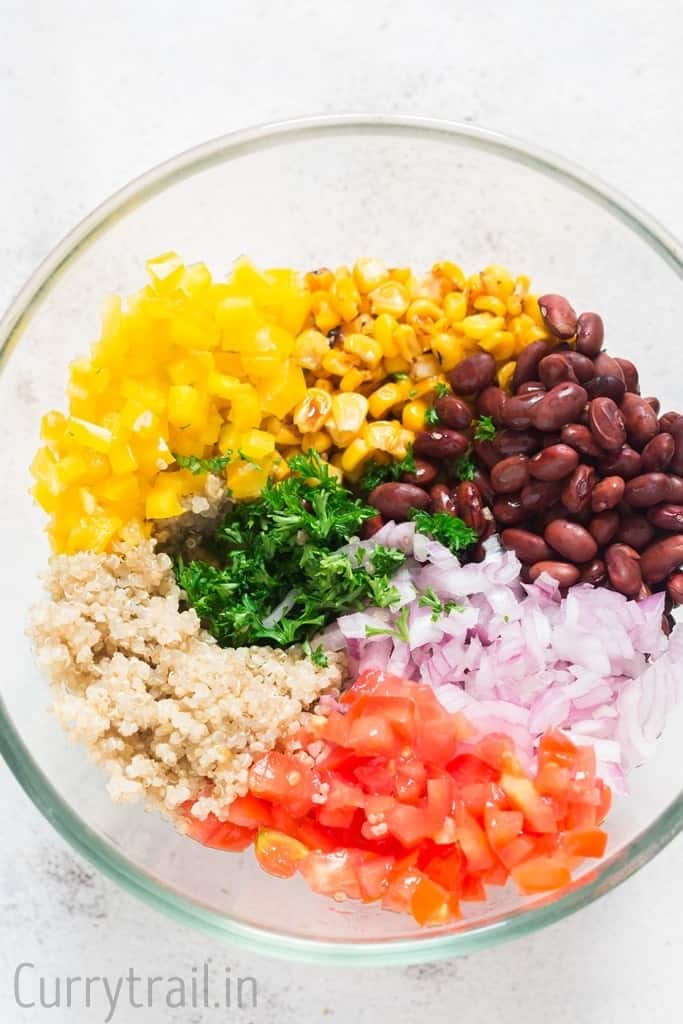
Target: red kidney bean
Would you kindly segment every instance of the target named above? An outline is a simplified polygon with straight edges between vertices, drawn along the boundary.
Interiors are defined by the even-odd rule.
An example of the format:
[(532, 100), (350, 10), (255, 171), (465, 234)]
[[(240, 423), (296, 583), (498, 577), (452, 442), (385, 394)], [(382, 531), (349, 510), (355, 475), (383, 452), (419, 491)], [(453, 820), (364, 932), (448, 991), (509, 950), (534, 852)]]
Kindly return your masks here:
[(492, 509), (495, 520), (505, 526), (514, 526), (519, 524), (526, 518), (526, 514), (518, 497), (514, 496), (501, 496), (495, 498)]
[(657, 528), (670, 532), (683, 533), (683, 505), (665, 504), (648, 510), (647, 517), (650, 522)]
[(626, 429), (628, 442), (639, 451), (658, 434), (658, 422), (656, 414), (649, 404), (643, 399), (636, 395), (628, 392), (621, 403), (621, 410)]
[(626, 392), (625, 382), (615, 375), (604, 374), (595, 377), (588, 381), (585, 385), (588, 396), (590, 400), (600, 397), (607, 397), (612, 399), (617, 405), (621, 404)]
[(491, 470), (491, 486), (496, 493), (503, 494), (517, 493), (529, 480), (528, 466), (528, 458), (523, 455), (513, 455), (497, 463)]
[(660, 401), (657, 397), (653, 396), (646, 396), (645, 399), (655, 412), (658, 415), (660, 411), (661, 405)]
[(550, 388), (563, 381), (573, 381), (579, 383), (576, 375), (565, 353), (556, 352), (544, 357), (540, 362), (538, 368), (539, 377), (546, 387)]
[(639, 377), (638, 371), (634, 363), (626, 358), (616, 357), (616, 361), (620, 367), (622, 371), (626, 385), (627, 391), (638, 395), (640, 394)]
[(533, 380), (522, 382), (515, 390), (517, 396), (522, 397), (527, 394), (538, 393), (544, 393), (548, 390), (541, 381)]
[(496, 386), (491, 386), (484, 389), (479, 396), (477, 402), (477, 407), (480, 414), (490, 416), (496, 426), (499, 427), (503, 425), (502, 415), (502, 411), (508, 399), (507, 393), (502, 389)]
[(520, 498), (521, 507), (527, 515), (533, 515), (553, 504), (559, 496), (563, 486), (561, 481), (556, 482), (535, 480), (525, 486), (521, 491)]
[(667, 580), (667, 594), (673, 605), (676, 606), (683, 604), (683, 572), (679, 572), (674, 574)]
[(618, 512), (614, 510), (606, 510), (595, 515), (590, 521), (588, 525), (589, 531), (600, 546), (607, 545), (616, 535), (620, 525), (620, 517)]
[(592, 491), (596, 481), (596, 473), (593, 467), (585, 465), (579, 465), (574, 471), (563, 489), (561, 497), (565, 508), (573, 514), (579, 514), (590, 507)]
[(610, 451), (620, 449), (626, 441), (626, 432), (623, 417), (616, 403), (611, 399), (603, 397), (592, 400), (588, 412), (589, 426), (594, 438), (601, 448)]
[(515, 430), (508, 428), (497, 431), (493, 444), (500, 457), (505, 457), (515, 454), (530, 454), (538, 450), (541, 444), (542, 437), (534, 431)]
[(491, 484), (490, 476), (481, 468), (476, 468), (474, 472), (473, 481), (477, 486), (485, 504), (491, 506), (495, 498), (495, 493)]
[(556, 519), (547, 526), (544, 532), (544, 537), (547, 543), (557, 552), (571, 561), (581, 563), (589, 561), (597, 555), (598, 546), (593, 537), (584, 527), (579, 524), (566, 519)]
[(558, 582), (561, 587), (566, 588), (570, 587), (576, 583), (580, 577), (580, 570), (575, 566), (565, 562), (550, 560), (542, 560), (533, 564), (529, 570), (529, 578), (533, 582), (544, 572), (549, 575)]
[(494, 383), (496, 372), (496, 364), (494, 358), (488, 353), (480, 351), (468, 356), (456, 365), (449, 375), (451, 386), (454, 392), (459, 395), (468, 395), (478, 393)]
[(530, 475), (537, 479), (545, 481), (555, 481), (564, 479), (577, 467), (579, 460), (578, 453), (572, 448), (564, 444), (557, 444), (543, 450), (529, 460), (528, 467)]
[(470, 425), (472, 418), (472, 412), (468, 405), (461, 399), (454, 395), (449, 394), (436, 399), (433, 404), (440, 421), (445, 426), (457, 430), (464, 430)]
[(440, 460), (460, 457), (465, 454), (469, 445), (467, 439), (462, 433), (446, 428), (435, 428), (419, 432), (415, 438), (413, 448), (416, 457)]
[(669, 487), (669, 478), (666, 474), (654, 472), (640, 475), (634, 478), (627, 483), (624, 494), (624, 501), (633, 508), (648, 508), (668, 500), (670, 492)]
[(643, 550), (653, 539), (655, 535), (655, 530), (648, 520), (643, 515), (627, 511), (622, 511), (617, 536), (618, 541), (628, 545), (638, 551)]
[(529, 564), (544, 560), (553, 559), (551, 550), (542, 537), (525, 529), (509, 528), (501, 532), (501, 540), (506, 547), (514, 551), (522, 563)]
[(434, 513), (439, 512), (446, 512), (451, 515), (458, 515), (458, 510), (457, 503), (454, 494), (445, 484), (440, 483), (432, 486), (429, 493), (431, 511)]
[(528, 428), (531, 424), (531, 408), (544, 398), (544, 393), (540, 392), (536, 392), (527, 395), (509, 397), (501, 412), (501, 418), (504, 425), (515, 429), (523, 429)]
[(625, 385), (625, 379), (623, 370), (617, 360), (605, 352), (601, 352), (594, 360), (595, 375), (610, 375), (615, 376), (622, 380)]
[(544, 398), (531, 409), (532, 425), (538, 429), (546, 431), (561, 429), (564, 425), (577, 419), (587, 400), (586, 390), (579, 384), (569, 381), (565, 381), (555, 386), (542, 397)]
[(675, 504), (683, 504), (683, 478), (673, 474), (669, 474), (668, 477), (669, 482), (668, 487), (668, 502)]
[(671, 428), (678, 420), (683, 418), (680, 413), (673, 411), (669, 411), (660, 416), (659, 421), (659, 430), (665, 432), (670, 432)]
[(591, 504), (592, 508), (595, 513), (600, 513), (616, 507), (621, 501), (624, 495), (625, 485), (623, 478), (616, 476), (602, 478), (593, 488), (591, 499)]
[(427, 488), (433, 483), (438, 474), (438, 467), (432, 462), (428, 460), (415, 458), (415, 471), (403, 473), (400, 480), (405, 483)]
[(563, 358), (567, 360), (572, 368), (577, 379), (582, 384), (594, 377), (595, 372), (593, 360), (577, 351), (570, 349), (562, 353)]
[(369, 539), (382, 528), (385, 522), (381, 514), (376, 514), (365, 520), (361, 526), (360, 533), (362, 539)]
[(575, 449), (581, 454), (587, 457), (597, 457), (601, 455), (602, 451), (595, 441), (588, 427), (582, 424), (576, 423), (570, 423), (563, 427), (560, 436), (562, 443), (566, 444)]
[(484, 516), (481, 495), (475, 483), (471, 481), (461, 481), (456, 490), (456, 499), (460, 516), (466, 524), (472, 528), (480, 537), (483, 533), (487, 522)]
[(542, 441), (541, 448), (543, 449), (561, 443), (561, 433), (557, 431), (542, 434)]
[(609, 580), (614, 589), (626, 596), (632, 598), (638, 596), (643, 580), (637, 553), (624, 544), (613, 544), (605, 551), (605, 561)]
[(667, 469), (675, 453), (675, 442), (671, 433), (663, 432), (654, 437), (646, 444), (641, 453), (642, 465), (643, 472), (661, 472)]
[(472, 443), (473, 450), (478, 459), (489, 469), (493, 467), (501, 458), (500, 454), (497, 450), (492, 441), (484, 441), (474, 440)]
[(581, 567), (581, 581), (589, 583), (595, 586), (602, 584), (606, 578), (606, 567), (604, 561), (599, 558), (594, 558)]
[(535, 518), (533, 528), (541, 533), (543, 533), (548, 525), (556, 519), (567, 519), (567, 511), (561, 501), (557, 501), (540, 512)]
[(671, 573), (679, 568), (683, 563), (683, 535), (671, 535), (650, 545), (641, 556), (641, 567), (643, 577), (648, 584), (661, 582)]
[(513, 375), (512, 382), (512, 387), (515, 392), (522, 383), (536, 378), (538, 365), (541, 359), (545, 357), (550, 350), (547, 342), (543, 340), (538, 340), (526, 346), (519, 354)]
[(570, 338), (576, 333), (577, 325), (577, 317), (576, 313), (566, 298), (556, 294), (546, 294), (538, 298), (538, 304), (544, 321), (549, 330), (557, 337), (564, 339)]
[(410, 484), (394, 482), (382, 483), (370, 493), (368, 500), (369, 504), (377, 509), (388, 520), (405, 521), (410, 518), (410, 511), (415, 508), (420, 509), (426, 509), (430, 503), (429, 494), (420, 488)]
[(623, 445), (619, 452), (611, 452), (602, 456), (599, 462), (599, 470), (606, 475), (620, 475), (624, 480), (628, 480), (640, 474), (642, 463), (640, 454), (628, 445)]
[(673, 422), (670, 427), (670, 432), (674, 438), (675, 444), (675, 451), (674, 456), (670, 464), (670, 470), (679, 476), (683, 476), (683, 416)]
[(578, 317), (576, 332), (576, 348), (579, 353), (591, 358), (597, 356), (601, 350), (604, 338), (604, 327), (602, 319), (598, 314), (591, 312), (584, 312)]

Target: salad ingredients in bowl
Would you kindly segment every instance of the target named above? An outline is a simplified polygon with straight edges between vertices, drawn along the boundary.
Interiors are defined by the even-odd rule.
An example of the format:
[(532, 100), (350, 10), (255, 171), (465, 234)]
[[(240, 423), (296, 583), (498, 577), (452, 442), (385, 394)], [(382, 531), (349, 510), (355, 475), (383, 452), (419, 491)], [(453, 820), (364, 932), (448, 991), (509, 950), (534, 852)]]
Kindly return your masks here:
[(54, 552), (46, 578), (48, 599), (34, 610), (31, 630), (39, 660), (53, 681), (55, 714), (106, 771), (114, 800), (147, 799), (192, 838), (217, 849), (239, 851), (253, 845), (259, 865), (279, 878), (300, 874), (316, 892), (411, 914), (420, 925), (442, 925), (510, 879), (523, 894), (562, 890), (585, 859), (603, 856), (612, 793), (628, 794), (628, 773), (649, 756), (680, 691), (683, 638), (670, 613), (683, 597), (683, 417), (642, 394), (637, 367), (605, 348), (606, 327), (597, 313), (580, 313), (556, 293), (535, 297), (528, 279), (494, 264), (469, 276), (447, 260), (423, 274), (366, 257), (335, 271), (260, 270), (241, 258), (225, 282), (169, 253), (148, 262), (149, 283), (128, 301), (110, 300), (93, 351), (70, 366), (67, 410), (46, 412), (31, 472)]

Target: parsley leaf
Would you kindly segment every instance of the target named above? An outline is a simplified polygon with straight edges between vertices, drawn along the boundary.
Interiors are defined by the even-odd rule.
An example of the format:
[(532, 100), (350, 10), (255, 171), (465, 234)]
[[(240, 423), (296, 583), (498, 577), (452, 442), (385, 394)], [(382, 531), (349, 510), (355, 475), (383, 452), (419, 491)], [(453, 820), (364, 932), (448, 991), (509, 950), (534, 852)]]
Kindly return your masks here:
[(390, 578), (406, 559), (402, 552), (380, 546), (359, 558), (342, 549), (375, 511), (344, 488), (317, 453), (299, 454), (288, 461), (293, 474), (278, 482), (269, 481), (258, 499), (233, 505), (210, 543), (211, 562), (176, 560), (174, 568), (177, 581), (207, 629), (224, 647), (269, 643), (286, 646), (309, 639), (326, 624), (345, 612), (357, 610), (370, 603), (386, 608), (400, 597)]
[(178, 466), (182, 469), (188, 469), (193, 475), (197, 475), (206, 473), (221, 474), (225, 468), (233, 458), (233, 453), (229, 451), (222, 456), (218, 456), (210, 458), (203, 458), (193, 455), (186, 456), (178, 453), (173, 453), (173, 456)]
[(409, 374), (406, 372), (395, 372), (390, 375), (390, 379), (397, 381), (403, 381), (409, 379)]
[(450, 393), (447, 385), (440, 381), (435, 384), (434, 389), (434, 393), (437, 398), (441, 398), (444, 397)]
[(393, 627), (382, 628), (366, 626), (365, 631), (366, 637), (379, 636), (389, 636), (402, 641), (407, 644), (409, 642), (408, 623), (408, 618), (409, 610), (407, 605), (404, 605), (399, 612), (394, 622)]
[(453, 472), (456, 478), (460, 481), (470, 481), (474, 479), (475, 470), (475, 466), (469, 454), (466, 454), (456, 461), (453, 466)]
[(303, 645), (304, 654), (317, 666), (321, 668), (326, 668), (329, 664), (328, 658), (321, 643), (314, 650), (311, 646), (310, 641), (306, 640)]
[(497, 431), (495, 426), (491, 417), (484, 415), (475, 421), (474, 430), (474, 439), (482, 441), (491, 441), (495, 439)]
[(461, 612), (464, 611), (464, 606), (452, 601), (442, 602), (432, 588), (427, 588), (420, 596), (418, 603), (423, 607), (428, 607), (432, 609), (431, 621), (437, 622), (440, 616), (449, 614), (452, 611), (456, 610)]
[(395, 481), (399, 480), (404, 473), (414, 473), (416, 469), (415, 459), (410, 448), (402, 460), (394, 461), (384, 464), (371, 460), (367, 465), (357, 487), (363, 493), (369, 493), (376, 487), (382, 483)]
[(437, 426), (440, 422), (440, 418), (438, 413), (434, 406), (430, 406), (425, 412), (424, 420), (426, 425), (431, 426)]
[(461, 519), (446, 512), (439, 512), (432, 514), (422, 510), (415, 510), (412, 516), (417, 531), (431, 537), (456, 553), (476, 542), (478, 534)]

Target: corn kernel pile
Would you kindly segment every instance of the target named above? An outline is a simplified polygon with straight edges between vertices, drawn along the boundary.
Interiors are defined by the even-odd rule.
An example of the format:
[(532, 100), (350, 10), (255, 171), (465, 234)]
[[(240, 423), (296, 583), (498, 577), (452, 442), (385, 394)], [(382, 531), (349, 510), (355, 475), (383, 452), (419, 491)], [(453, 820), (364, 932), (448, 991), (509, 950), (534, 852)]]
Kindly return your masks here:
[(435, 388), (464, 357), (481, 348), (496, 358), (500, 386), (508, 386), (518, 353), (531, 342), (548, 336), (527, 278), (493, 265), (467, 278), (454, 263), (441, 262), (421, 277), (406, 268), (390, 269), (376, 259), (360, 259), (352, 268), (322, 269), (303, 275), (289, 268), (260, 271), (241, 258), (226, 282), (214, 281), (205, 264), (185, 266), (173, 252), (147, 262), (150, 283), (123, 305), (118, 296), (107, 302), (100, 335), (89, 356), (75, 361), (70, 368), (67, 415), (52, 410), (42, 418), (42, 446), (32, 462), (33, 495), (50, 517), (49, 535), (55, 551), (106, 550), (123, 525), (132, 520), (143, 521), (149, 533), (152, 521), (177, 516), (186, 510), (182, 500), (203, 487), (203, 478), (177, 466), (174, 455), (207, 457), (230, 454), (225, 481), (236, 501), (258, 496), (268, 478), (287, 474), (286, 459), (298, 451), (314, 450), (326, 456), (339, 475), (357, 481), (369, 459), (405, 458), (416, 432), (423, 429)]

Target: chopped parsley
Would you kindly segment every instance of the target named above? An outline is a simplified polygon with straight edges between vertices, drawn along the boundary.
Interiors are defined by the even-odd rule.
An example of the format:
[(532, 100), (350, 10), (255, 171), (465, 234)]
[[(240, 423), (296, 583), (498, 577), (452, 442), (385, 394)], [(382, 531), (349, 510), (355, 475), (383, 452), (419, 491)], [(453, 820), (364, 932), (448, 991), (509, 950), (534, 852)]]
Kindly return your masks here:
[(406, 372), (397, 372), (390, 374), (390, 379), (397, 381), (404, 381), (409, 379), (409, 374)]
[(432, 514), (422, 510), (416, 510), (411, 514), (417, 531), (431, 537), (455, 553), (477, 542), (477, 533), (461, 519), (446, 512), (439, 512)]
[(380, 484), (399, 480), (404, 473), (413, 473), (417, 470), (412, 450), (410, 448), (403, 460), (393, 461), (385, 464), (379, 463), (373, 460), (368, 463), (358, 484), (359, 490), (363, 493), (369, 493)]
[(452, 601), (442, 602), (432, 588), (427, 588), (420, 596), (418, 603), (422, 607), (429, 607), (432, 611), (431, 621), (436, 622), (443, 615), (449, 614), (452, 611), (464, 612), (464, 606)]
[(455, 477), (460, 481), (470, 481), (474, 479), (475, 470), (475, 466), (470, 455), (466, 454), (456, 461), (453, 465), (452, 470)]
[(233, 453), (229, 451), (222, 456), (218, 456), (210, 458), (201, 458), (195, 455), (186, 456), (177, 453), (173, 453), (173, 457), (180, 468), (189, 470), (193, 475), (212, 473), (218, 475), (222, 473), (233, 457)]
[(441, 382), (437, 382), (434, 387), (434, 393), (437, 398), (441, 398), (444, 397), (450, 393), (448, 387), (445, 383)]
[(210, 562), (177, 558), (174, 567), (176, 580), (203, 623), (221, 645), (234, 647), (270, 643), (283, 647), (309, 639), (332, 619), (370, 604), (385, 608), (398, 600), (398, 594), (390, 579), (406, 558), (398, 549), (379, 546), (355, 558), (341, 549), (375, 511), (342, 486), (316, 452), (290, 458), (291, 476), (279, 482), (269, 481), (258, 499), (235, 504), (218, 527), (214, 538), (208, 543)]
[(426, 425), (431, 426), (437, 426), (440, 422), (440, 418), (438, 413), (434, 406), (430, 406), (425, 412), (424, 420)]
[(323, 668), (327, 668), (329, 664), (328, 658), (321, 643), (316, 648), (312, 648), (309, 640), (306, 640), (303, 644), (303, 650), (305, 655), (318, 667)]
[(474, 439), (482, 441), (491, 441), (495, 439), (497, 431), (495, 426), (491, 417), (484, 415), (475, 421), (474, 430)]
[(408, 623), (409, 610), (407, 605), (404, 605), (399, 612), (394, 621), (393, 627), (379, 628), (366, 626), (365, 631), (366, 637), (381, 636), (388, 636), (399, 640), (407, 644), (409, 642)]

